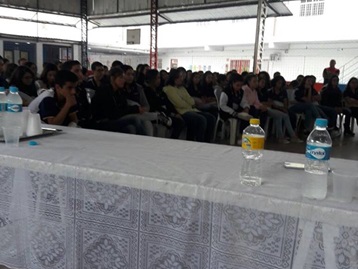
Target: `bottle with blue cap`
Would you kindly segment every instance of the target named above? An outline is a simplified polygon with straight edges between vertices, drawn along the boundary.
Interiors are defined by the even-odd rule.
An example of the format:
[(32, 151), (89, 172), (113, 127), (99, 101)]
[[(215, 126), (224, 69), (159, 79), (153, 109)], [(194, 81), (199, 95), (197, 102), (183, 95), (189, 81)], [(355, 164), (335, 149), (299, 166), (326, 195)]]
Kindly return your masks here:
[(6, 111), (9, 112), (13, 113), (22, 112), (22, 107), (23, 103), (21, 98), (18, 92), (18, 88), (14, 86), (10, 86), (9, 91), (9, 95), (8, 93), (7, 100)]
[(306, 157), (305, 170), (306, 174), (303, 180), (303, 196), (312, 199), (316, 199), (321, 200), (326, 198), (327, 192), (327, 180), (329, 168), (329, 162), (332, 145), (332, 141), (329, 133), (327, 129), (328, 120), (319, 118), (315, 122), (315, 127), (308, 137), (306, 145)]
[(2, 128), (1, 128), (4, 124), (5, 113), (6, 109), (6, 105), (7, 101), (6, 92), (4, 87), (0, 87), (0, 136), (2, 136)]
[(6, 112), (5, 125), (16, 126), (22, 126), (22, 108), (23, 102), (18, 92), (18, 88), (14, 86), (10, 86), (9, 88), (9, 92), (7, 96), (6, 105)]

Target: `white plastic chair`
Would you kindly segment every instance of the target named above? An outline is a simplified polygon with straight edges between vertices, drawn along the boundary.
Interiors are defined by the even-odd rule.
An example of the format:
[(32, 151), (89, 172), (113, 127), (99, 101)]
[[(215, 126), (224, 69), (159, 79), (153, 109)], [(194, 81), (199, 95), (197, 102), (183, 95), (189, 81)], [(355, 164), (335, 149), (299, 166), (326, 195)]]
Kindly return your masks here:
[[(218, 115), (214, 131), (214, 141), (216, 140), (219, 124), (221, 124), (221, 139), (224, 139), (225, 135), (225, 131), (226, 121), (221, 118), (220, 115), (220, 99), (221, 91), (215, 88), (214, 93), (216, 98), (218, 110)], [(240, 128), (240, 121), (237, 120), (239, 119), (231, 118), (229, 119), (228, 119), (230, 131), (229, 140), (230, 145), (235, 145), (236, 143), (236, 137), (237, 129)]]

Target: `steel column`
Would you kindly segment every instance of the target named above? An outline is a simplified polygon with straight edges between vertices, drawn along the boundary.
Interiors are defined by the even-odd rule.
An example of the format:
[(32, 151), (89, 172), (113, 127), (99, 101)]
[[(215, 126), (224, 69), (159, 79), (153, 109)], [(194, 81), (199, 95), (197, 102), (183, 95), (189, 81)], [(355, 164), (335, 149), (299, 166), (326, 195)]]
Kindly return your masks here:
[(87, 68), (88, 66), (88, 9), (87, 0), (80, 0), (81, 2), (81, 62), (82, 66)]
[(158, 48), (157, 44), (158, 40), (158, 22), (159, 24), (158, 17), (158, 0), (151, 0), (150, 25), (150, 66), (153, 70), (158, 68)]
[(260, 72), (262, 64), (263, 53), (264, 49), (264, 41), (265, 27), (265, 23), (267, 15), (267, 4), (265, 0), (259, 0), (258, 3), (257, 15), (256, 32), (255, 42), (254, 55), (254, 61), (253, 72), (256, 73)]

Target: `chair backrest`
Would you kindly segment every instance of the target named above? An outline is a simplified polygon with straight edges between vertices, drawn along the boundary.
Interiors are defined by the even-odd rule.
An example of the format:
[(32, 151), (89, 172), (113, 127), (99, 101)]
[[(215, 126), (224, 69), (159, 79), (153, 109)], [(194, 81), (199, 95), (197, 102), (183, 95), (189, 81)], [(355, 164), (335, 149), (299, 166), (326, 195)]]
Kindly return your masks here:
[(287, 90), (287, 94), (289, 105), (291, 105), (297, 103), (297, 102), (295, 98), (295, 93), (297, 89), (287, 89), (286, 92)]
[(218, 110), (220, 111), (220, 98), (222, 91), (219, 87), (216, 87), (214, 91), (214, 93), (217, 103)]

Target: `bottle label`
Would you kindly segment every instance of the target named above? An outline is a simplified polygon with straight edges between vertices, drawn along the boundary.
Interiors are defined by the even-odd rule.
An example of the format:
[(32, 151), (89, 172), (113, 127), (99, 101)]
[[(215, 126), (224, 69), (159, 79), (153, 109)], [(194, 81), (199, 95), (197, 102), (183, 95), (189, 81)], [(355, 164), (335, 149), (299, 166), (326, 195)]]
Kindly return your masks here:
[(264, 136), (257, 136), (243, 135), (242, 138), (242, 148), (246, 150), (263, 150), (264, 148), (264, 140), (265, 140)]
[(7, 104), (6, 109), (6, 111), (11, 112), (22, 112), (22, 105), (18, 104)]
[(313, 160), (329, 160), (330, 158), (331, 147), (324, 147), (317, 145), (307, 145), (306, 148), (306, 158)]

